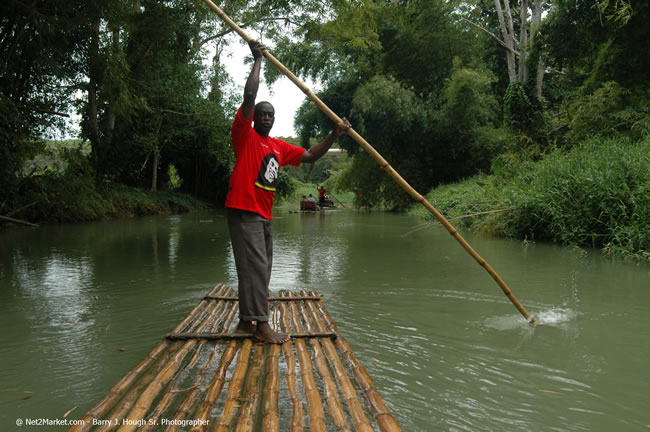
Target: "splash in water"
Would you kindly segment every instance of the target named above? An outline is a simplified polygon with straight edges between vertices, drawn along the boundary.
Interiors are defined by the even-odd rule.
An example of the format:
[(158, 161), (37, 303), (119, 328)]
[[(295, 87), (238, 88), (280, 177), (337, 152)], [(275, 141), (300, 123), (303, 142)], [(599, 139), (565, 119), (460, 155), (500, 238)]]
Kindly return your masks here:
[(577, 314), (574, 310), (566, 308), (553, 308), (546, 311), (539, 312), (536, 316), (537, 321), (538, 320), (539, 324), (546, 325), (558, 325), (565, 324), (576, 318)]
[[(577, 314), (574, 310), (566, 308), (553, 308), (533, 314), (539, 325), (548, 325), (560, 327), (567, 324), (577, 316)], [(512, 315), (493, 317), (486, 319), (484, 323), (486, 327), (493, 328), (499, 330), (511, 330), (529, 326), (529, 323), (520, 315), (510, 314)]]

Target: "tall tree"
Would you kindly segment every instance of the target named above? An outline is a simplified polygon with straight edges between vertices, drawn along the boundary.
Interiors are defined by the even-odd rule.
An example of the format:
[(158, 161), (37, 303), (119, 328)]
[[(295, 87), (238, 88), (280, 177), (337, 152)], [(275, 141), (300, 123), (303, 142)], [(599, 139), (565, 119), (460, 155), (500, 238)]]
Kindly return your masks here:
[(21, 189), (25, 183), (25, 176), (22, 170), (25, 160), (33, 156), (40, 148), (37, 140), (51, 128), (65, 128), (64, 119), (68, 115), (71, 97), (77, 89), (76, 84), (79, 73), (78, 62), (73, 53), (78, 52), (86, 36), (83, 17), (85, 10), (85, 3), (60, 0), (8, 0), (0, 3), (0, 97), (0, 214), (21, 205), (23, 193)]
[[(519, 12), (517, 17), (516, 10), (512, 10), (510, 0), (494, 0), (494, 10), (497, 16), (500, 37), (484, 25), (462, 15), (461, 19), (484, 31), (496, 40), (505, 50), (508, 77), (510, 83), (526, 83), (529, 79), (529, 71), (531, 64), (531, 53), (537, 40), (538, 33), (545, 10), (543, 8), (545, 3), (541, 0), (520, 0), (516, 5)], [(541, 98), (545, 70), (545, 66), (543, 58), (538, 49), (535, 64), (535, 95)]]

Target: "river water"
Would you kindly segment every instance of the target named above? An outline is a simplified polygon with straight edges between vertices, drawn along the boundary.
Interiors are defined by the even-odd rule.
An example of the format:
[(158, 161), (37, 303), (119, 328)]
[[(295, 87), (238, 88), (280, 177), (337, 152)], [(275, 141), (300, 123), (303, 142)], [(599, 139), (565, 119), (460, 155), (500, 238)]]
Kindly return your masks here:
[[(464, 232), (465, 239), (499, 272), (525, 307), (544, 325), (528, 325), (490, 276), (438, 224), (414, 231), (421, 221), (410, 216), (348, 210), (314, 214), (292, 213), (286, 209), (276, 209), (274, 222), (275, 258), (271, 289), (314, 290), (325, 297), (326, 308), (374, 380), (385, 401), (404, 431), (650, 431), (650, 267), (605, 258), (595, 251), (485, 237)], [(0, 231), (0, 431), (17, 429), (17, 419), (75, 419), (81, 417), (220, 281), (236, 287), (236, 276), (223, 212), (215, 212)], [(20, 430), (65, 430), (61, 428), (23, 426)]]

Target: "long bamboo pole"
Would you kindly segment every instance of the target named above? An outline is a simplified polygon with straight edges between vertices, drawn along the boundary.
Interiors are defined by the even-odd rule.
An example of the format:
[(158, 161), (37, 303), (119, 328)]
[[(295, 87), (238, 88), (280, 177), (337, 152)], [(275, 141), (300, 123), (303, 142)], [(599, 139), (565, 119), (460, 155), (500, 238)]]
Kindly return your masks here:
[(131, 410), (133, 405), (141, 393), (160, 372), (169, 360), (169, 359), (183, 343), (179, 341), (174, 343), (157, 364), (153, 365), (148, 372), (137, 384), (130, 388), (128, 392), (105, 418), (105, 420), (111, 419), (110, 423), (104, 425), (95, 431), (97, 432), (109, 432), (116, 429), (123, 418)]
[[(351, 128), (346, 132), (368, 152), (383, 169), (414, 199), (422, 204), (448, 231), (467, 252), (485, 269), (501, 288), (505, 294), (524, 317), (531, 323), (536, 323), (535, 319), (524, 307), (515, 296), (505, 282), (489, 264), (486, 260), (479, 255), (439, 211), (411, 186), (364, 138)], [(263, 55), (306, 94), (316, 105), (322, 111), (336, 124), (343, 125), (343, 120), (325, 104), (297, 77), (271, 54), (265, 49)], [(203, 1), (230, 27), (248, 42), (254, 40), (233, 21), (217, 6), (210, 0)]]
[(210, 419), (210, 412), (213, 406), (216, 402), (224, 386), (228, 369), (237, 351), (238, 340), (231, 340), (222, 355), (219, 365), (215, 374), (209, 385), (205, 398), (199, 407), (197, 413), (194, 417), (198, 424), (189, 430), (192, 432), (203, 432), (207, 428), (206, 424)]

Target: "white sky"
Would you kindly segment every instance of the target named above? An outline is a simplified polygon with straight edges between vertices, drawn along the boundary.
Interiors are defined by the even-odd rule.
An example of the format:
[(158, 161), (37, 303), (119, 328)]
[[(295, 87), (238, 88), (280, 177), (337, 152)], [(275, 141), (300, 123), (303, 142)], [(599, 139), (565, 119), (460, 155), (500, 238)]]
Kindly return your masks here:
[[(296, 136), (294, 128), (294, 120), (295, 114), (300, 105), (306, 100), (306, 95), (292, 82), (287, 77), (282, 76), (269, 88), (262, 76), (256, 100), (257, 102), (265, 100), (271, 102), (275, 109), (276, 117), (271, 136), (281, 136), (285, 137)], [(248, 45), (243, 45), (236, 39), (239, 35), (229, 35), (230, 43), (221, 58), (221, 62), (225, 65), (226, 69), (235, 83), (236, 87), (235, 91), (242, 95), (244, 85), (252, 67), (252, 63), (245, 63), (245, 59), (252, 57)], [(318, 89), (310, 80), (302, 80), (315, 93)], [(265, 64), (263, 70), (268, 66), (274, 67), (264, 59)], [(283, 60), (278, 57), (279, 62)], [(268, 50), (273, 54), (272, 49)]]

